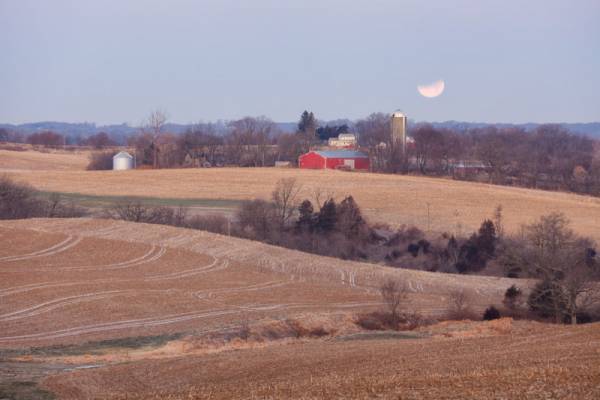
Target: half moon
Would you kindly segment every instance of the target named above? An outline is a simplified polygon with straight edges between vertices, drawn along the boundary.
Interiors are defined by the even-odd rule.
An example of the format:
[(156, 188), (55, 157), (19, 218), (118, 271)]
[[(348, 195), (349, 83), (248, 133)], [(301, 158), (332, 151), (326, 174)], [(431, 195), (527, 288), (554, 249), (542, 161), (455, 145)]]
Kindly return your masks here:
[(433, 98), (437, 97), (442, 94), (445, 88), (445, 82), (442, 80), (438, 80), (429, 84), (422, 85), (418, 85), (417, 88), (418, 92), (423, 96), (429, 98)]

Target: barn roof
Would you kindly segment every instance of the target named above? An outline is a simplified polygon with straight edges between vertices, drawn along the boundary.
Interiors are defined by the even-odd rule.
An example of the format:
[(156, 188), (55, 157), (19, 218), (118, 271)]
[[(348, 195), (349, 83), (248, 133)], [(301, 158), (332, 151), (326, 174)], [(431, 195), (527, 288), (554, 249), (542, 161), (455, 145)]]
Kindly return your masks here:
[(328, 150), (324, 151), (313, 151), (325, 158), (368, 158), (368, 155), (359, 151), (345, 150)]

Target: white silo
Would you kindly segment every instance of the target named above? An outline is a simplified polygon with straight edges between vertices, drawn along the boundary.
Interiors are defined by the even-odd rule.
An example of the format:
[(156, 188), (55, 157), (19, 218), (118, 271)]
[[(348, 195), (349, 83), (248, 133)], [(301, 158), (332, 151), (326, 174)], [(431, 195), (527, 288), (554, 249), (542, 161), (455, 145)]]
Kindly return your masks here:
[(128, 153), (124, 151), (121, 151), (113, 157), (113, 170), (128, 170), (134, 168), (134, 160), (133, 156)]

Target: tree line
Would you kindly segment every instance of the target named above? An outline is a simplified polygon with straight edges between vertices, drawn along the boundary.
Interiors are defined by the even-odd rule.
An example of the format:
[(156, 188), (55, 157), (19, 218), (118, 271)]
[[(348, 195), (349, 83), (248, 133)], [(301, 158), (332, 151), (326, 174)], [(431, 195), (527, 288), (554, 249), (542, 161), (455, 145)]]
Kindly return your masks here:
[[(572, 134), (558, 125), (541, 125), (531, 132), (518, 128), (502, 128), (490, 127), (459, 132), (446, 129), (437, 129), (426, 123), (412, 127), (411, 132), (415, 145), (409, 149), (409, 157), (413, 157), (416, 172), (427, 175), (440, 175), (451, 176), (458, 179), (481, 180), (494, 184), (511, 185), (554, 190), (563, 190), (596, 195), (600, 195), (600, 143), (588, 137)], [(475, 161), (481, 164), (475, 168), (468, 168), (468, 161)]]
[[(166, 113), (159, 111), (151, 113), (137, 134), (128, 138), (127, 145), (134, 150), (138, 166), (157, 168), (220, 166), (264, 167), (273, 165), (277, 161), (287, 161), (295, 165), (300, 155), (342, 133), (355, 132), (358, 136), (360, 148), (369, 153), (372, 170), (376, 172), (420, 174), (482, 181), (494, 184), (508, 185), (600, 195), (600, 142), (585, 136), (573, 134), (557, 125), (541, 125), (531, 131), (513, 127), (508, 128), (488, 127), (461, 131), (449, 129), (436, 128), (429, 124), (418, 124), (409, 126), (409, 136), (413, 139), (405, 152), (391, 139), (390, 114), (376, 113), (355, 121), (341, 121), (326, 124), (318, 121), (313, 112), (303, 111), (294, 132), (282, 132), (276, 123), (265, 117), (246, 117), (223, 124), (202, 123), (194, 125), (181, 134), (168, 133)], [(0, 141), (19, 141), (37, 145), (57, 147), (73, 144), (91, 147), (98, 150), (114, 147), (117, 143), (107, 133), (101, 132), (75, 141), (50, 131), (40, 132), (25, 136), (0, 128)], [(109, 168), (112, 153), (104, 155), (104, 162), (93, 162), (89, 168)]]

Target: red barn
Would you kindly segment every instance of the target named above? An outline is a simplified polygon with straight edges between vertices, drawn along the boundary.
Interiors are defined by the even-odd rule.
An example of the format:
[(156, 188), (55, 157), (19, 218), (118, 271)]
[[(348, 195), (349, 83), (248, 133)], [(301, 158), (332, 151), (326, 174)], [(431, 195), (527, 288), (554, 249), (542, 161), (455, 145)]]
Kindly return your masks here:
[(358, 151), (344, 150), (327, 150), (325, 151), (311, 151), (299, 157), (299, 167), (306, 169), (323, 169), (327, 168), (332, 169), (346, 169), (369, 170), (370, 166), (370, 161), (368, 155)]

